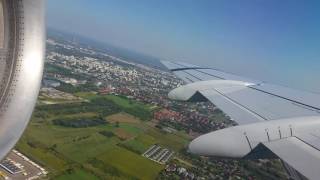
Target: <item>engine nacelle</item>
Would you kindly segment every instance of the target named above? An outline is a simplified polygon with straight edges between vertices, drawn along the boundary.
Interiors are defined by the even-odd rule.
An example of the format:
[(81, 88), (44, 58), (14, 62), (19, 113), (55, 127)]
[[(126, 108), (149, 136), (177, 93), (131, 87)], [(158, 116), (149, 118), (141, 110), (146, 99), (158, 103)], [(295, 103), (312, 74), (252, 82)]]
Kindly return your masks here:
[(304, 117), (285, 119), (268, 121), (255, 123), (246, 125), (236, 126), (212, 132), (201, 136), (193, 140), (189, 145), (189, 151), (199, 155), (220, 157), (237, 158), (242, 158), (246, 156), (253, 150), (261, 143), (275, 141), (285, 138), (297, 136), (299, 133), (309, 131), (316, 125), (320, 124), (320, 116), (311, 116), (309, 117)]
[(38, 94), (41, 82), (43, 70), (43, 60), (45, 49), (45, 27), (44, 0), (0, 0), (0, 88), (0, 159), (2, 159), (14, 146), (19, 139), (28, 123), (32, 113)]

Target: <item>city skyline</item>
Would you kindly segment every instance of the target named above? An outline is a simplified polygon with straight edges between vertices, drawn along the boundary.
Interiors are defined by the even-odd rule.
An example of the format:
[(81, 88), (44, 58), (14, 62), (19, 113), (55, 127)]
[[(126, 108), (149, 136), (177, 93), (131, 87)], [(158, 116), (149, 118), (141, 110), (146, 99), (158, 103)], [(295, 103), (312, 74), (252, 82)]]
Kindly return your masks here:
[(71, 1), (48, 0), (47, 26), (78, 34), (115, 45), (154, 56), (162, 59), (186, 62), (214, 67), (246, 76), (292, 87), (312, 91), (320, 92), (320, 85), (313, 82), (313, 78), (319, 75), (317, 68), (320, 64), (317, 59), (320, 54), (317, 50), (319, 43), (319, 30), (320, 24), (317, 20), (319, 16), (317, 9), (317, 2), (303, 3), (299, 1), (202, 1), (152, 1), (141, 1), (137, 2), (129, 1), (77, 1), (77, 5)]

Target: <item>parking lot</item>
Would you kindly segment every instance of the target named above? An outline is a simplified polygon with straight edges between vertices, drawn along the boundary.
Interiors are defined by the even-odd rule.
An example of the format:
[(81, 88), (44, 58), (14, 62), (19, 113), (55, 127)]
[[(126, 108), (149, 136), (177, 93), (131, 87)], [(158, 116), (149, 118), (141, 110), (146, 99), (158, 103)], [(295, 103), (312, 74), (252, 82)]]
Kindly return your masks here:
[(0, 166), (0, 178), (4, 179), (23, 180), (28, 180), (37, 179), (41, 177), (44, 177), (47, 173), (47, 171), (43, 168), (19, 152), (15, 150), (14, 150), (9, 153), (7, 157), (1, 161)]

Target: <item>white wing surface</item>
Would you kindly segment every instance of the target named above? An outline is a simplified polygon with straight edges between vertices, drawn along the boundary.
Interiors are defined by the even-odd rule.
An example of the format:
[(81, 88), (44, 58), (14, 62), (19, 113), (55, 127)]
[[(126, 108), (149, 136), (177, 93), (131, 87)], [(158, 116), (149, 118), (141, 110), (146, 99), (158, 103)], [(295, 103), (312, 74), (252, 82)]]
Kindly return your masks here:
[(271, 84), (239, 76), (219, 70), (185, 63), (164, 61), (163, 64), (181, 79), (185, 81), (186, 85), (176, 88), (169, 93), (170, 98), (175, 100), (190, 101), (196, 101), (209, 100), (223, 111), (241, 126), (238, 126), (217, 131), (196, 138), (189, 146), (190, 151), (202, 155), (231, 157), (236, 158), (252, 157), (259, 158), (266, 157), (266, 152), (271, 151), (278, 157), (293, 167), (306, 177), (310, 179), (320, 179), (320, 130), (320, 98), (320, 94), (291, 89), (286, 87)]
[[(197, 66), (184, 63), (168, 62), (162, 62), (175, 74), (189, 85), (181, 87), (179, 93), (181, 93), (188, 88), (193, 88), (194, 92), (198, 92), (220, 108), (235, 121), (240, 124), (245, 124), (262, 121), (275, 120), (294, 117), (316, 116), (320, 115), (320, 94), (305, 92), (291, 89), (281, 86), (274, 85), (254, 80), (249, 79), (214, 69), (208, 68), (202, 68)], [(199, 85), (206, 87), (199, 90)], [(181, 97), (183, 94), (179, 94)]]

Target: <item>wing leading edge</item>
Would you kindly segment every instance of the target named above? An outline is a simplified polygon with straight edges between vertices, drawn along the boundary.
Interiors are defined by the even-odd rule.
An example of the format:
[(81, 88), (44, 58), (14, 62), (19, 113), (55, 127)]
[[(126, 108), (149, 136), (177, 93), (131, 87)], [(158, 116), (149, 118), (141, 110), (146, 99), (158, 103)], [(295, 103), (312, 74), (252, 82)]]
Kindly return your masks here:
[[(256, 122), (263, 120), (275, 120), (294, 117), (316, 116), (320, 116), (320, 95), (315, 93), (306, 92), (290, 89), (286, 87), (274, 85), (255, 80), (252, 80), (218, 70), (209, 68), (202, 68), (198, 66), (172, 62), (163, 62), (171, 71), (193, 88), (194, 92), (197, 92), (201, 94), (214, 104), (216, 105), (239, 124), (246, 124)], [(197, 89), (198, 83), (200, 82), (204, 82), (205, 89)], [(245, 85), (236, 85), (233, 83), (226, 83), (231, 81), (247, 83)], [(185, 89), (179, 91), (180, 95), (184, 93), (188, 87), (183, 85), (180, 89)], [(227, 82), (222, 86), (221, 82)], [(192, 83), (196, 85), (192, 87)]]
[[(320, 175), (318, 168), (320, 164), (320, 134), (317, 130), (320, 126), (320, 95), (315, 93), (305, 92), (246, 78), (219, 70), (210, 68), (206, 68), (184, 63), (166, 61), (162, 63), (180, 78), (185, 81), (186, 85), (176, 88), (168, 94), (171, 99), (187, 101), (196, 99), (199, 95), (217, 106), (241, 126), (238, 126), (217, 131), (201, 136), (192, 141), (189, 147), (191, 151), (203, 155), (213, 155), (235, 157), (240, 157), (246, 152), (250, 153), (259, 150), (261, 144), (305, 176), (310, 179), (318, 179)], [(236, 146), (241, 153), (232, 151), (227, 151), (232, 143), (242, 142)], [(219, 141), (223, 137), (223, 143)]]

